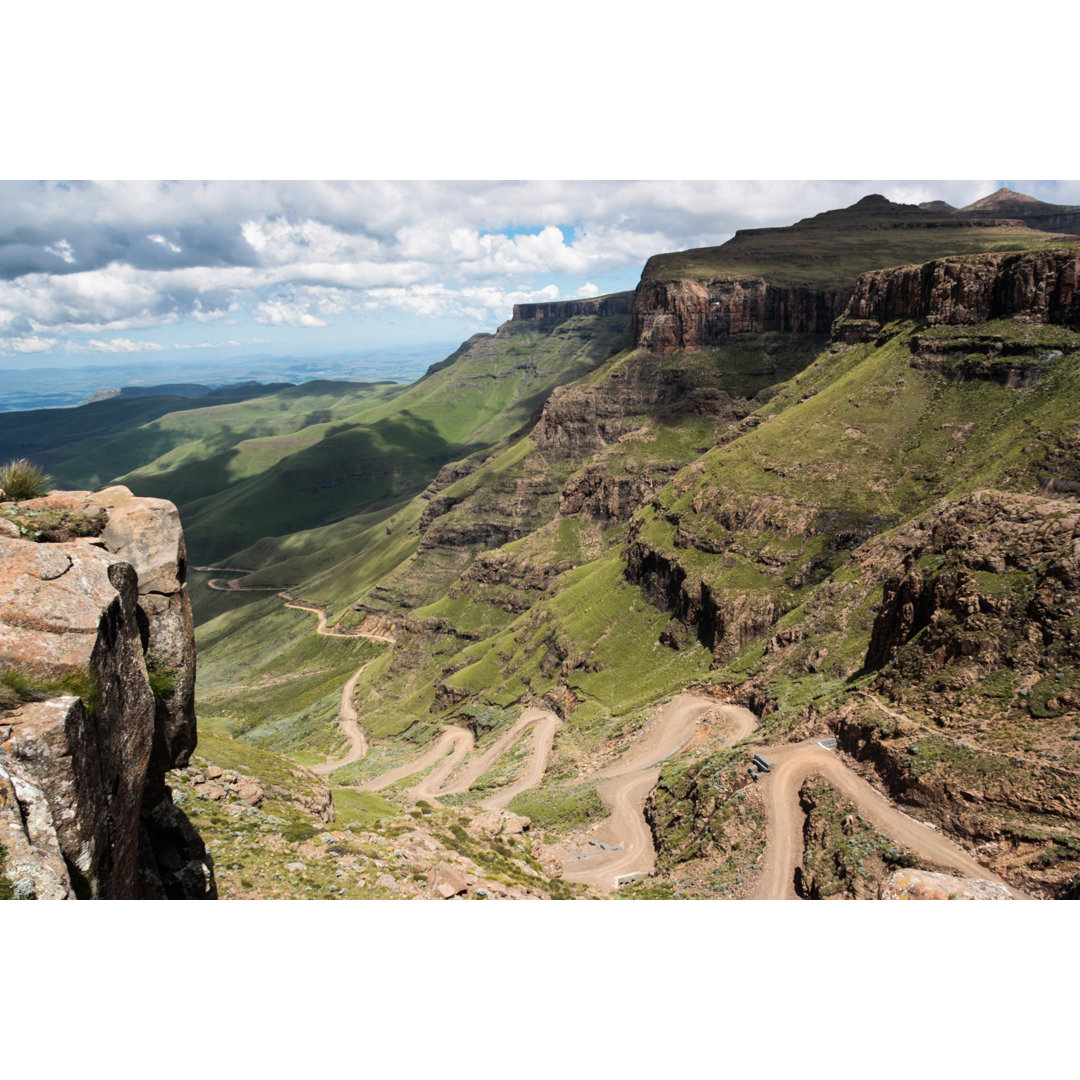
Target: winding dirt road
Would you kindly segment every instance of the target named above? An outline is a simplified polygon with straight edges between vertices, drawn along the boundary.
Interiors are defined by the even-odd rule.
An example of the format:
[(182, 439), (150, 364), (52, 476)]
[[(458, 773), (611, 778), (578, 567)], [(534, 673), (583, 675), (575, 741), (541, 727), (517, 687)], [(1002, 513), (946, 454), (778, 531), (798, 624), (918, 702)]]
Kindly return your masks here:
[(450, 753), (450, 757), (419, 787), (411, 789), (410, 794), (421, 792), (416, 798), (427, 798), (426, 789), (437, 775), (439, 784), (449, 774), (472, 748), (475, 740), (470, 732), (463, 728), (448, 727), (421, 757), (383, 773), (373, 780), (357, 785), (358, 790), (380, 791), (411, 775), (426, 770)]
[(945, 836), (901, 812), (832, 753), (815, 742), (768, 748), (762, 750), (774, 767), (757, 782), (766, 804), (768, 841), (763, 871), (753, 895), (754, 899), (796, 899), (794, 884), (795, 869), (802, 862), (804, 814), (798, 799), (799, 789), (806, 778), (815, 774), (825, 778), (854, 803), (862, 815), (882, 833), (924, 859), (952, 869), (960, 876), (992, 881), (1007, 888), (1015, 899), (1029, 899), (973, 859)]
[(651, 833), (644, 816), (644, 805), (659, 777), (661, 763), (679, 752), (692, 738), (703, 715), (716, 709), (731, 728), (726, 743), (731, 745), (748, 736), (758, 724), (757, 717), (748, 710), (732, 705), (717, 706), (715, 701), (692, 694), (681, 694), (659, 711), (646, 733), (617, 762), (600, 773), (606, 780), (597, 786), (601, 801), (613, 811), (592, 837), (596, 844), (604, 844), (609, 849), (583, 858), (576, 858), (570, 849), (564, 858), (563, 880), (590, 884), (602, 892), (609, 892), (617, 887), (620, 878), (633, 874), (649, 874), (655, 866), (656, 856)]
[[(498, 737), (486, 751), (475, 757), (449, 782), (437, 794), (443, 795), (467, 792), (475, 782), (483, 776), (494, 763), (515, 745), (529, 728), (542, 728), (547, 735), (546, 746), (549, 752), (555, 731), (562, 723), (554, 713), (534, 707), (527, 707), (514, 724)], [(547, 753), (537, 755), (538, 745), (530, 756), (528, 774), (536, 779), (522, 786), (520, 780), (499, 795), (506, 795), (504, 805), (520, 790), (524, 790), (539, 782), (547, 763)]]
[[(937, 831), (903, 813), (832, 753), (815, 741), (763, 749), (773, 768), (757, 782), (766, 807), (767, 837), (763, 868), (752, 897), (756, 900), (795, 899), (794, 878), (803, 856), (805, 815), (797, 797), (802, 784), (809, 776), (821, 776), (835, 786), (875, 828), (922, 859), (955, 872), (959, 876), (992, 881), (1005, 887), (1015, 899), (1028, 899)], [(751, 711), (691, 694), (681, 694), (660, 710), (645, 732), (614, 764), (596, 774), (600, 799), (611, 812), (591, 838), (598, 853), (583, 855), (563, 845), (564, 880), (589, 884), (608, 894), (627, 877), (652, 873), (657, 858), (643, 808), (659, 777), (662, 762), (680, 753), (693, 738), (703, 715), (715, 709), (729, 728), (724, 744), (730, 746), (749, 736), (759, 723)], [(475, 736), (463, 727), (447, 727), (423, 755), (355, 788), (379, 792), (410, 776), (432, 770), (405, 795), (411, 799), (437, 803), (440, 796), (465, 792), (532, 729), (533, 746), (518, 779), (478, 804), (484, 809), (502, 809), (519, 793), (540, 784), (561, 722), (553, 712), (530, 706), (487, 750), (463, 764), (475, 748)], [(351, 698), (367, 663), (353, 674), (342, 690), (338, 721), (350, 747), (345, 756), (311, 767), (321, 777), (362, 759), (369, 748)], [(317, 633), (323, 636), (363, 638), (393, 644), (394, 636), (330, 629), (324, 609), (298, 602), (277, 586), (243, 586), (239, 578), (209, 580), (209, 587), (223, 591), (277, 591), (287, 607), (317, 615)], [(251, 572), (236, 567), (194, 567), (201, 571)]]
[(555, 733), (562, 722), (553, 712), (528, 706), (518, 720), (483, 753), (471, 759), (460, 771), (455, 773), (475, 747), (475, 737), (465, 728), (447, 727), (428, 751), (416, 760), (397, 767), (359, 786), (362, 790), (379, 791), (410, 776), (436, 766), (421, 782), (405, 793), (410, 799), (437, 804), (441, 796), (466, 792), (495, 762), (515, 745), (530, 728), (534, 729), (534, 745), (519, 779), (480, 804), (483, 809), (503, 808), (518, 793), (539, 783), (547, 766)]
[(359, 721), (358, 713), (351, 703), (358, 679), (371, 661), (358, 669), (344, 686), (339, 707), (339, 724), (349, 743), (349, 750), (343, 758), (330, 760), (311, 767), (311, 771), (321, 776), (326, 776), (336, 770), (361, 760), (367, 753), (368, 745)]
[(505, 808), (516, 795), (539, 784), (547, 767), (550, 757), (556, 732), (562, 725), (561, 720), (553, 713), (547, 710), (529, 709), (523, 717), (524, 720), (531, 712), (533, 731), (533, 746), (523, 771), (517, 781), (481, 802), (480, 807), (485, 810)]
[[(316, 615), (319, 621), (317, 632), (324, 636), (358, 638), (392, 644), (397, 642), (395, 636), (359, 630), (344, 631), (328, 628), (325, 609), (299, 603), (280, 585), (242, 585), (242, 577), (229, 578), (212, 578), (207, 581), (207, 586), (213, 590), (227, 592), (274, 592), (284, 600), (286, 607), (309, 612)], [(191, 569), (205, 572), (226, 571), (247, 575), (256, 571), (233, 567), (219, 567), (199, 566)]]
[(327, 636), (343, 638), (359, 638), (391, 644), (396, 643), (396, 638), (392, 636), (359, 631), (343, 631), (328, 627), (326, 614), (324, 609), (295, 602), (288, 593), (282, 592), (278, 594), (286, 600), (285, 607), (308, 612), (316, 615), (318, 619), (317, 633), (323, 636)]

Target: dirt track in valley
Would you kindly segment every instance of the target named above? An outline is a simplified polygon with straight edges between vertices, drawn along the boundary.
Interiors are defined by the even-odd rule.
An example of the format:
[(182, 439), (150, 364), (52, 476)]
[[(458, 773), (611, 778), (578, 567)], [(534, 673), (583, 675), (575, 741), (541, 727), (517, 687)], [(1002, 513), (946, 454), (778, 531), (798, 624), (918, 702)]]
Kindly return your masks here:
[(352, 704), (352, 699), (358, 679), (371, 661), (358, 669), (344, 686), (339, 707), (339, 724), (349, 743), (349, 750), (343, 758), (331, 760), (311, 767), (311, 771), (321, 776), (326, 776), (336, 770), (361, 760), (367, 753), (368, 745), (359, 721), (358, 714)]
[(520, 777), (517, 781), (481, 802), (479, 807), (486, 809), (504, 809), (516, 795), (539, 784), (549, 761), (556, 732), (562, 726), (562, 722), (554, 713), (547, 710), (528, 709), (519, 723), (528, 720), (533, 726), (533, 746)]
[(483, 809), (502, 809), (517, 793), (539, 784), (547, 765), (555, 733), (562, 722), (554, 713), (529, 706), (508, 730), (502, 733), (486, 751), (466, 761), (475, 747), (475, 737), (465, 728), (447, 727), (428, 751), (415, 760), (395, 768), (359, 786), (364, 790), (382, 790), (406, 778), (436, 766), (422, 781), (405, 793), (409, 798), (438, 804), (439, 797), (466, 792), (479, 779), (532, 728), (534, 744), (518, 779), (480, 804)]
[(633, 874), (649, 874), (655, 866), (656, 856), (651, 833), (644, 817), (644, 806), (659, 777), (661, 763), (679, 752), (692, 738), (702, 717), (714, 709), (731, 727), (726, 742), (730, 745), (748, 736), (758, 724), (757, 718), (750, 711), (734, 705), (718, 706), (714, 700), (691, 694), (681, 694), (659, 711), (647, 730), (619, 760), (597, 775), (606, 778), (597, 786), (601, 801), (613, 811), (589, 839), (615, 850), (602, 850), (597, 854), (575, 859), (573, 849), (567, 848), (563, 857), (565, 880), (590, 884), (605, 894), (617, 887), (619, 878)]
[(795, 869), (802, 862), (805, 815), (799, 803), (798, 792), (806, 777), (817, 775), (831, 783), (856, 805), (861, 815), (882, 833), (923, 859), (951, 868), (960, 876), (992, 881), (1006, 887), (1014, 898), (1027, 899), (1026, 895), (1013, 888), (975, 860), (942, 834), (899, 811), (888, 800), (848, 767), (834, 753), (813, 742), (766, 748), (761, 751), (774, 767), (757, 782), (766, 806), (768, 839), (764, 867), (753, 895), (754, 899), (797, 899), (794, 884)]
[(321, 635), (342, 638), (359, 638), (391, 644), (396, 643), (396, 638), (392, 636), (356, 631), (344, 631), (328, 627), (325, 610), (317, 607), (301, 604), (295, 601), (286, 593), (279, 593), (283, 598), (287, 598), (284, 607), (305, 611), (316, 615), (318, 619), (317, 633)]
[[(821, 776), (836, 787), (874, 827), (927, 862), (949, 869), (959, 876), (991, 881), (1006, 887), (1015, 899), (1028, 899), (939, 832), (903, 813), (831, 752), (815, 741), (761, 749), (773, 768), (759, 778), (758, 789), (766, 806), (767, 840), (763, 865), (752, 899), (796, 899), (793, 876), (803, 857), (805, 815), (797, 794), (809, 776)], [(749, 710), (682, 693), (658, 711), (652, 722), (615, 763), (595, 774), (599, 798), (612, 813), (589, 835), (599, 852), (576, 857), (570, 845), (560, 845), (566, 881), (590, 884), (602, 893), (611, 893), (625, 877), (652, 873), (657, 855), (643, 810), (665, 760), (677, 755), (693, 738), (704, 715), (711, 712), (729, 726), (725, 744), (730, 746), (750, 736), (759, 721)], [(470, 730), (447, 726), (427, 750), (417, 758), (354, 787), (358, 790), (381, 791), (416, 773), (432, 770), (405, 796), (437, 804), (440, 796), (466, 792), (532, 729), (532, 747), (517, 779), (478, 804), (483, 809), (503, 809), (517, 794), (541, 783), (561, 721), (553, 712), (530, 706), (487, 750), (468, 761), (476, 741)], [(367, 663), (353, 674), (342, 691), (338, 720), (350, 746), (345, 756), (311, 768), (323, 777), (366, 756), (368, 745), (351, 697)], [(394, 643), (394, 637), (329, 628), (324, 609), (300, 603), (278, 586), (242, 586), (242, 578), (208, 580), (209, 587), (223, 591), (277, 591), (287, 607), (317, 615), (317, 634)], [(195, 567), (201, 571), (251, 572), (235, 567)]]
[(383, 773), (378, 778), (355, 786), (360, 790), (380, 791), (412, 775), (430, 768), (450, 753), (450, 757), (419, 787), (409, 792), (418, 798), (427, 798), (426, 793), (414, 794), (430, 784), (433, 778), (437, 776), (439, 784), (471, 749), (475, 741), (471, 733), (464, 728), (448, 727), (443, 730), (439, 737), (421, 757)]
[[(319, 621), (317, 631), (320, 635), (344, 638), (359, 638), (391, 644), (396, 643), (396, 636), (367, 632), (360, 630), (340, 630), (328, 627), (325, 609), (296, 602), (290, 593), (278, 585), (242, 585), (242, 576), (229, 579), (219, 578), (208, 579), (207, 586), (213, 590), (225, 592), (274, 592), (284, 600), (286, 607), (309, 612), (316, 615)], [(237, 572), (246, 575), (256, 571), (233, 567), (214, 567), (203, 566), (191, 568), (205, 572), (225, 571)]]

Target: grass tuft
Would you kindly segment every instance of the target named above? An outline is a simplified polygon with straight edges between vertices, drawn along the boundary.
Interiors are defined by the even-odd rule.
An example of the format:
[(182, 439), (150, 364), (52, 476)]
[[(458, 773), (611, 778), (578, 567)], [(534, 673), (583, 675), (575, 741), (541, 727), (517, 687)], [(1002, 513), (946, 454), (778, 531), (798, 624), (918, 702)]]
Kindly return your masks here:
[(14, 501), (35, 498), (45, 495), (51, 490), (52, 479), (40, 468), (24, 458), (10, 461), (0, 469), (0, 491), (4, 500)]

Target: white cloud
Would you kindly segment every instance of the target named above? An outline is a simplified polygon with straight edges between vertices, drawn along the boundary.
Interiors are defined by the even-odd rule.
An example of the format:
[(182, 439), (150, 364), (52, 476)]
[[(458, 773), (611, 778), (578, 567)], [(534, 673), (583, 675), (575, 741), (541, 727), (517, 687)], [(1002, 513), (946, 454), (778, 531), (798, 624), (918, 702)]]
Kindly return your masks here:
[(576, 292), (576, 298), (591, 298), (600, 295), (600, 290), (596, 285), (590, 282), (585, 282)]
[(42, 338), (35, 336), (12, 338), (5, 339), (0, 337), (0, 351), (7, 353), (33, 353), (50, 351), (57, 343), (57, 338)]
[(77, 346), (78, 351), (88, 351), (106, 353), (130, 353), (153, 352), (162, 350), (167, 346), (151, 341), (137, 341), (125, 338), (114, 338), (110, 339), (91, 339), (84, 344)]
[(147, 239), (164, 247), (170, 251), (177, 254), (181, 253), (183, 249), (159, 234), (147, 234)]
[(329, 324), (325, 320), (313, 314), (301, 303), (278, 300), (259, 303), (253, 310), (253, 317), (257, 322), (267, 325), (288, 325), (302, 327), (323, 327)]
[(65, 262), (70, 264), (75, 262), (72, 245), (66, 239), (61, 239), (53, 245), (47, 246), (43, 249), (49, 254), (55, 255)]

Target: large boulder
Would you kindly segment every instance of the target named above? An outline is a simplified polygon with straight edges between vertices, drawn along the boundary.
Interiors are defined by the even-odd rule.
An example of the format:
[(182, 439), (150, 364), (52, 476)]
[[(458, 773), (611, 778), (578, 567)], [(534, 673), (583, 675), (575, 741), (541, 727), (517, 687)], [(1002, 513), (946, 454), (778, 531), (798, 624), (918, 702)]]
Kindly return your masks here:
[[(163, 500), (135, 498), (127, 488), (114, 487), (98, 493), (60, 492), (18, 504), (21, 513), (65, 512), (75, 515), (108, 515), (103, 533), (52, 544), (0, 536), (0, 670), (53, 683), (55, 697), (1, 713), (0, 763), (24, 820), (32, 803), (40, 818), (46, 806), (68, 878), (56, 889), (30, 871), (26, 853), (17, 876), (34, 895), (92, 895), (106, 898), (214, 896), (213, 875), (205, 848), (185, 816), (173, 804), (164, 774), (188, 761), (196, 741), (194, 706), (195, 651), (192, 619), (186, 584), (186, 553), (177, 508)], [(43, 868), (51, 857), (48, 830), (25, 827), (17, 844), (3, 840), (9, 851), (39, 849)]]
[(926, 900), (1011, 900), (1012, 896), (1004, 886), (988, 880), (956, 877), (922, 870), (903, 869), (895, 871), (881, 889), (881, 899)]

